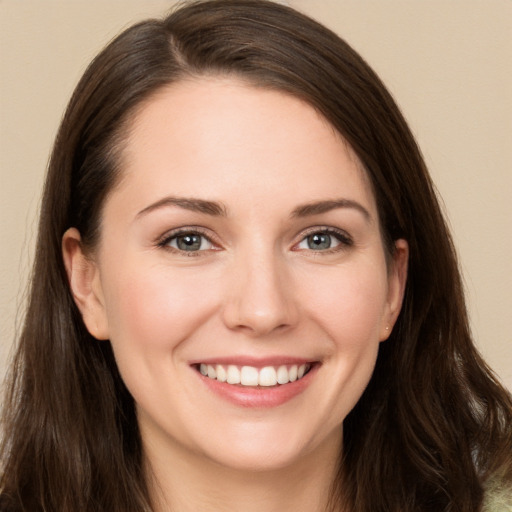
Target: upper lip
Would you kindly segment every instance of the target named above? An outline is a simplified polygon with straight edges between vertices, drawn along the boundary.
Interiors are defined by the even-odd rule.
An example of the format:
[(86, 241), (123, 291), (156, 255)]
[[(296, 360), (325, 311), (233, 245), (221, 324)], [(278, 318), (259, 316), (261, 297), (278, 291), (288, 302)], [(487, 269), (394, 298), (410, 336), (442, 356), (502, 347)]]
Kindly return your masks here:
[(229, 356), (225, 357), (217, 357), (201, 359), (190, 361), (190, 365), (192, 366), (200, 364), (215, 365), (219, 364), (222, 365), (249, 366), (257, 368), (262, 368), (268, 366), (296, 365), (311, 364), (315, 362), (314, 360), (304, 358), (288, 356), (256, 357), (246, 356)]

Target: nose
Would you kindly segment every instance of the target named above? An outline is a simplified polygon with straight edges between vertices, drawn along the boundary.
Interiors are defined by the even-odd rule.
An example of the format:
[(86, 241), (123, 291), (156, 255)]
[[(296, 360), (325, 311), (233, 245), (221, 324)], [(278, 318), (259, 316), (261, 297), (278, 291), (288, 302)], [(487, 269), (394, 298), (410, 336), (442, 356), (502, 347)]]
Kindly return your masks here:
[(223, 320), (228, 329), (242, 331), (251, 336), (258, 337), (289, 329), (295, 325), (299, 317), (297, 305), (293, 290), (293, 285), (287, 265), (272, 254), (262, 255), (261, 253), (239, 258), (228, 280), (227, 299), (223, 308)]

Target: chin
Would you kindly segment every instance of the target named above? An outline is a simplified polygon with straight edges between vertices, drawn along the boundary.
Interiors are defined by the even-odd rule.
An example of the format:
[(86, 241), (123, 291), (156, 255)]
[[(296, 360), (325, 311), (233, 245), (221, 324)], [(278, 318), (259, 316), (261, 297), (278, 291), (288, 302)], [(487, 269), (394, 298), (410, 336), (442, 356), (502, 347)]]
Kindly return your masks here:
[(248, 443), (244, 446), (231, 446), (230, 452), (218, 453), (218, 452), (209, 454), (210, 460), (225, 468), (241, 472), (271, 472), (283, 470), (297, 464), (297, 462), (303, 458), (303, 447), (299, 446), (278, 447), (272, 446), (262, 446), (258, 443)]
[(341, 446), (342, 428), (336, 429), (330, 434), (326, 432), (324, 436), (319, 436), (317, 431), (316, 435), (304, 425), (305, 429), (298, 428), (295, 421), (295, 428), (282, 424), (281, 428), (269, 425), (263, 422), (259, 425), (240, 426), (230, 430), (228, 434), (219, 439), (209, 438), (210, 444), (205, 448), (203, 453), (212, 461), (224, 467), (239, 471), (254, 472), (271, 472), (297, 466), (308, 461), (311, 457), (320, 454), (339, 450)]

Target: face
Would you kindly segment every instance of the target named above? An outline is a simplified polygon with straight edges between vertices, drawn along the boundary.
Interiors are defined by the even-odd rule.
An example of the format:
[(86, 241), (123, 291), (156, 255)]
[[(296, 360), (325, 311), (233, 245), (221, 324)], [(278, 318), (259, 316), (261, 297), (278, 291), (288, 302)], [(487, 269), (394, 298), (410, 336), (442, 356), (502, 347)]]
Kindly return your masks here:
[(140, 110), (133, 123), (122, 161), (123, 177), (106, 200), (102, 218), (100, 243), (90, 260), (81, 255), (78, 232), (70, 230), (64, 238), (64, 254), (73, 292), (89, 331), (99, 339), (110, 339), (121, 375), (135, 400), (143, 442), (158, 453), (176, 451), (236, 468), (280, 468), (325, 449), (338, 450), (343, 420), (359, 399), (372, 374), (380, 342), (387, 338), (399, 311), (404, 287), (407, 245), (401, 240), (390, 262), (386, 261), (375, 201), (368, 179), (353, 151), (313, 108), (293, 97), (226, 79), (208, 78), (175, 84), (161, 91)]

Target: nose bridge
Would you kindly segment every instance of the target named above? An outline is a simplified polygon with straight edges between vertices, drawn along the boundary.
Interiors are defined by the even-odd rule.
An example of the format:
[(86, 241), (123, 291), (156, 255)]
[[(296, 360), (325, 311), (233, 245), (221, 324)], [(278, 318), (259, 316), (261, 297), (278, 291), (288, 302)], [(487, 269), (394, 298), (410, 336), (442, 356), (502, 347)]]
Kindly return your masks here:
[(297, 318), (296, 304), (294, 303), (291, 278), (283, 256), (271, 245), (262, 244), (257, 250), (253, 248), (236, 254), (233, 272), (229, 280), (228, 299), (224, 309), (224, 316), (226, 324), (232, 329), (240, 329), (250, 332), (254, 335), (261, 335), (293, 325)]

